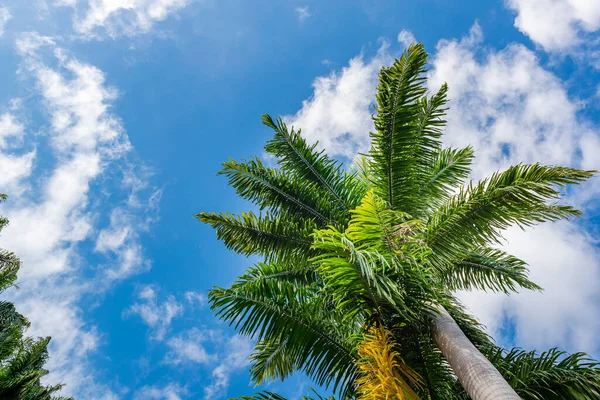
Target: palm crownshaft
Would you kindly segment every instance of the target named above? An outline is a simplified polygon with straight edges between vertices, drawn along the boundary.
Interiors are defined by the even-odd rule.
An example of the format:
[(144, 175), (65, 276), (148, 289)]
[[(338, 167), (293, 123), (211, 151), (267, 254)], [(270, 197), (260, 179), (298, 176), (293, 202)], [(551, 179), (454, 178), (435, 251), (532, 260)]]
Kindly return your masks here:
[[(373, 326), (391, 333), (397, 355), (413, 372), (404, 381), (420, 398), (461, 398), (466, 393), (456, 383), (456, 376), (467, 389), (478, 374), (461, 375), (435, 334), (442, 328), (435, 320), (444, 314), (480, 354), (483, 363), (496, 348), (472, 317), (466, 314), (450, 291), (458, 289), (479, 289), (508, 292), (521, 288), (540, 289), (527, 278), (526, 263), (491, 246), (500, 240), (500, 231), (513, 225), (525, 226), (579, 215), (579, 211), (558, 203), (560, 187), (586, 180), (593, 172), (535, 164), (514, 166), (479, 182), (466, 184), (474, 150), (443, 148), (440, 140), (443, 130), (447, 88), (445, 84), (434, 96), (426, 97), (424, 72), (427, 56), (421, 45), (413, 45), (392, 66), (381, 70), (371, 150), (353, 172), (346, 171), (340, 164), (304, 141), (299, 131), (289, 130), (283, 122), (263, 115), (263, 122), (276, 131), (266, 150), (278, 160), (279, 168), (268, 168), (257, 159), (225, 162), (222, 172), (239, 195), (255, 203), (263, 212), (238, 215), (201, 213), (196, 216), (216, 229), (218, 237), (231, 249), (243, 254), (264, 256), (265, 262), (251, 267), (229, 289), (215, 288), (209, 296), (218, 316), (233, 323), (241, 333), (258, 337), (251, 373), (257, 384), (272, 378), (283, 378), (300, 369), (322, 385), (331, 385), (341, 396), (356, 397), (356, 382), (363, 382), (357, 346)], [(593, 398), (600, 388), (600, 375), (594, 365), (586, 369), (589, 391), (576, 382), (580, 398)], [(500, 380), (507, 393), (515, 389), (519, 396), (535, 399), (537, 391)], [(548, 370), (559, 375), (558, 363), (549, 363)], [(462, 359), (462, 365), (468, 367), (469, 357)]]

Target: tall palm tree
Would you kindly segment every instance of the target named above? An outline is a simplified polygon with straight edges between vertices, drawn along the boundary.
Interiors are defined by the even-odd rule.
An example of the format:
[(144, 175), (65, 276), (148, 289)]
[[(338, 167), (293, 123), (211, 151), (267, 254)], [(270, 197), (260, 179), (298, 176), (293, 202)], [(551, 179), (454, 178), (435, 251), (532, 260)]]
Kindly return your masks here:
[[(479, 182), (467, 182), (473, 157), (473, 148), (456, 149), (442, 147), (447, 86), (428, 98), (425, 86), (426, 53), (420, 43), (410, 47), (391, 67), (381, 69), (371, 150), (350, 170), (306, 142), (299, 131), (289, 130), (282, 120), (263, 115), (263, 123), (276, 132), (264, 149), (278, 160), (278, 169), (265, 166), (260, 159), (224, 162), (222, 172), (238, 195), (254, 203), (261, 211), (233, 215), (229, 213), (199, 213), (197, 219), (212, 226), (228, 248), (242, 254), (263, 256), (264, 260), (251, 267), (228, 288), (214, 288), (210, 294), (211, 305), (219, 317), (232, 323), (240, 333), (258, 338), (250, 373), (257, 384), (276, 378), (283, 379), (299, 369), (320, 385), (331, 386), (341, 397), (360, 397), (365, 384), (401, 389), (401, 398), (459, 399), (467, 395), (474, 399), (539, 399), (550, 393), (572, 393), (584, 399), (599, 398), (600, 374), (594, 362), (577, 353), (564, 359), (557, 349), (541, 355), (499, 349), (451, 293), (459, 288), (509, 292), (519, 289), (541, 289), (528, 279), (527, 263), (492, 246), (501, 241), (500, 231), (513, 225), (526, 226), (578, 216), (579, 210), (558, 203), (561, 187), (586, 180), (594, 172), (555, 166), (518, 164)], [(365, 359), (372, 336), (390, 338), (392, 347), (388, 355), (394, 358), (393, 378), (382, 376), (376, 382), (368, 377), (377, 363)], [(559, 391), (553, 377), (563, 377)], [(381, 341), (378, 348), (388, 349)]]
[[(40, 381), (49, 372), (43, 368), (48, 356), (47, 347), (51, 338), (40, 338), (36, 340), (28, 337), (24, 337), (24, 333), (29, 324), (28, 320), (16, 311), (15, 306), (7, 301), (0, 301), (0, 399), (39, 400), (72, 400), (71, 398), (61, 397), (52, 397), (57, 392), (61, 390), (63, 384), (44, 386)], [(0, 293), (14, 285), (20, 265), (20, 260), (15, 254), (0, 248)], [(8, 224), (8, 220), (0, 216), (0, 232)], [(6, 200), (6, 195), (0, 193), (0, 202)]]

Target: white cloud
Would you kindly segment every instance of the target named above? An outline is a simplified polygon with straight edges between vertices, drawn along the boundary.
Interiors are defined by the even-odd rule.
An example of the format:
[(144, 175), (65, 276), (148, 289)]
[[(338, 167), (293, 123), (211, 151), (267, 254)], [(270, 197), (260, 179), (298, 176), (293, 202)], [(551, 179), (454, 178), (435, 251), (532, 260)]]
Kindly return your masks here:
[(144, 286), (140, 291), (138, 295), (139, 301), (135, 303), (123, 312), (124, 317), (135, 315), (139, 316), (142, 320), (150, 329), (150, 338), (154, 340), (163, 340), (170, 327), (171, 321), (176, 317), (180, 316), (183, 312), (183, 306), (176, 300), (174, 296), (168, 296), (164, 302), (157, 301), (157, 294), (155, 290), (152, 286)]
[[(18, 121), (16, 116), (10, 113), (0, 114), (0, 169), (3, 173), (0, 177), (0, 186), (5, 193), (10, 193), (16, 196), (20, 194), (25, 189), (22, 185), (22, 181), (29, 176), (32, 170), (34, 159), (36, 154), (35, 149), (26, 152), (20, 151), (23, 143), (23, 138), (25, 133), (23, 124)], [(11, 154), (11, 150), (17, 150), (17, 152)]]
[(308, 7), (306, 6), (302, 7), (299, 7), (295, 8), (295, 12), (297, 16), (299, 21), (302, 22), (311, 16), (311, 14)]
[(173, 296), (169, 296), (164, 302), (160, 303), (157, 300), (157, 295), (152, 287), (147, 286), (142, 289), (138, 295), (140, 302), (137, 302), (124, 311), (123, 316), (138, 315), (142, 320), (152, 330), (151, 338), (158, 340), (162, 340), (170, 326), (171, 321), (176, 317), (182, 314), (183, 308), (180, 304)]
[(515, 26), (534, 41), (549, 51), (563, 51), (578, 45), (585, 39), (585, 35), (597, 31), (600, 27), (600, 2), (587, 0), (506, 0), (507, 6), (517, 12)]
[(184, 296), (190, 305), (190, 306), (194, 307), (196, 303), (198, 306), (203, 307), (206, 303), (206, 298), (203, 294), (192, 291), (189, 291), (184, 294)]
[(6, 24), (12, 17), (12, 16), (8, 8), (0, 6), (0, 37), (2, 37), (4, 33), (4, 29)]
[(254, 347), (250, 339), (236, 335), (229, 340), (225, 348), (225, 353), (220, 364), (213, 369), (212, 374), (212, 381), (204, 390), (204, 400), (210, 400), (217, 398), (224, 398), (228, 388), (231, 375), (237, 371), (246, 368), (249, 364), (249, 359)]
[[(101, 345), (102, 333), (88, 321), (79, 304), (82, 294), (103, 291), (105, 274), (89, 279), (96, 266), (88, 264), (80, 246), (86, 241), (92, 241), (97, 231), (96, 224), (103, 219), (103, 211), (96, 205), (108, 191), (115, 200), (124, 189), (120, 184), (96, 192), (92, 185), (104, 183), (108, 165), (112, 174), (121, 168), (120, 164), (131, 147), (119, 119), (109, 109), (118, 92), (106, 86), (104, 74), (99, 69), (79, 61), (57, 46), (53, 39), (34, 33), (26, 33), (17, 38), (16, 47), (23, 60), (19, 73), (23, 82), (31, 82), (40, 98), (43, 113), (50, 122), (40, 124), (43, 135), (29, 132), (38, 130), (18, 118), (18, 106), (0, 117), (0, 164), (6, 160), (14, 161), (12, 168), (20, 167), (11, 177), (12, 186), (3, 213), (11, 222), (3, 233), (1, 246), (15, 252), (22, 260), (19, 284), (20, 290), (11, 293), (19, 311), (31, 320), (30, 336), (51, 336), (48, 383), (66, 382), (65, 394), (77, 394), (78, 398), (116, 398), (111, 390), (96, 380), (95, 371), (88, 358)], [(139, 242), (130, 231), (125, 242), (139, 249)], [(106, 250), (117, 242), (108, 240), (107, 232), (99, 248)], [(44, 153), (45, 159), (41, 167), (36, 164), (37, 155)], [(139, 250), (137, 254), (129, 255), (128, 260), (141, 258)], [(125, 195), (123, 208), (128, 205)]]
[(57, 3), (55, 5), (74, 7), (75, 13), (73, 25), (77, 32), (85, 36), (93, 36), (98, 29), (104, 29), (112, 36), (123, 34), (129, 36), (148, 32), (155, 23), (163, 20), (190, 4), (194, 0), (87, 0), (80, 2), (70, 0)]
[(146, 386), (136, 392), (133, 398), (136, 400), (180, 400), (185, 397), (188, 393), (187, 387), (177, 384), (171, 383), (163, 387), (153, 386)]
[(385, 64), (389, 64), (393, 59), (387, 52), (387, 46), (385, 43), (374, 57), (366, 62), (362, 54), (350, 60), (349, 65), (338, 72), (334, 71), (330, 75), (316, 78), (313, 83), (314, 93), (312, 97), (304, 101), (302, 108), (296, 114), (285, 117), (286, 123), (302, 129), (303, 134), (310, 142), (319, 141), (320, 148), (325, 148), (331, 155), (343, 155), (351, 158), (359, 151), (367, 150), (369, 142), (368, 132), (373, 128), (370, 106), (374, 98), (379, 69)]
[(3, 148), (7, 146), (7, 141), (11, 138), (15, 138), (19, 140), (22, 140), (24, 133), (24, 127), (21, 123), (17, 121), (16, 117), (11, 114), (5, 113), (0, 116), (0, 148)]
[(126, 209), (117, 206), (111, 213), (109, 226), (100, 230), (95, 242), (95, 251), (102, 253), (111, 258), (111, 266), (102, 269), (109, 281), (124, 279), (134, 274), (147, 270), (150, 266), (150, 262), (143, 257), (142, 249), (139, 243), (139, 238), (138, 231), (145, 230), (145, 221), (140, 221)]
[(412, 33), (412, 32), (406, 30), (402, 30), (399, 34), (396, 40), (406, 48), (407, 47), (413, 43), (417, 41)]
[[(583, 104), (570, 98), (563, 82), (542, 66), (534, 53), (521, 45), (511, 44), (499, 52), (484, 48), (481, 28), (476, 23), (467, 36), (459, 41), (440, 41), (431, 62), (430, 89), (436, 91), (443, 82), (448, 82), (450, 103), (447, 132), (444, 139), (447, 145), (459, 146), (474, 145), (476, 153), (473, 175), (477, 179), (518, 162), (539, 162), (595, 169), (600, 169), (600, 131), (592, 122), (581, 119), (578, 114)], [(598, 315), (600, 308), (596, 288), (600, 278), (600, 265), (595, 243), (577, 223), (566, 222), (561, 224), (543, 225), (524, 234), (515, 230), (506, 231), (508, 242), (506, 248), (530, 263), (532, 279), (546, 288), (544, 293), (525, 293), (515, 296), (474, 293), (460, 295), (470, 307), (496, 334), (507, 316), (515, 323), (517, 345), (543, 349), (557, 344), (571, 350), (594, 352), (600, 350), (592, 339), (600, 326), (590, 315)], [(313, 96), (304, 102), (301, 110), (286, 120), (302, 130), (310, 141), (318, 140), (330, 154), (352, 156), (358, 150), (367, 150), (368, 134), (373, 128), (370, 107), (376, 89), (378, 68), (382, 64), (391, 62), (390, 50), (383, 48), (372, 60), (360, 56), (351, 60), (350, 65), (341, 71), (315, 80)], [(569, 193), (570, 201), (584, 207), (594, 207), (600, 185), (596, 177)]]
[(166, 363), (178, 365), (187, 363), (206, 364), (214, 360), (216, 356), (208, 354), (202, 343), (214, 340), (214, 332), (209, 330), (201, 330), (197, 328), (193, 328), (177, 335), (171, 338), (167, 341), (167, 345), (170, 349), (165, 358)]

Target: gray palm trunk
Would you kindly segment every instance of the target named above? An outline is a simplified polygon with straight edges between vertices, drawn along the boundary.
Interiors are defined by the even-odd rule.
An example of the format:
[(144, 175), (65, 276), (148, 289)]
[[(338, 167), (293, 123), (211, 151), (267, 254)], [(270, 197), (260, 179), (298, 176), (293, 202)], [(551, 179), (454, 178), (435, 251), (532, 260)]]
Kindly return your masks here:
[(450, 365), (460, 383), (472, 400), (521, 400), (518, 395), (489, 360), (473, 345), (450, 315), (442, 306), (438, 306), (439, 313), (432, 318), (432, 332), (434, 341)]

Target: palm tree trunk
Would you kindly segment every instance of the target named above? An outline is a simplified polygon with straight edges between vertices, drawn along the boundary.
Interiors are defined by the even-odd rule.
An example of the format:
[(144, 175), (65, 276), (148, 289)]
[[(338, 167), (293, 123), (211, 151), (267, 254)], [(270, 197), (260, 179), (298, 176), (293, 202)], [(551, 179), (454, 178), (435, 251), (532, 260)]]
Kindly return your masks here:
[(432, 320), (432, 333), (434, 341), (450, 365), (462, 386), (472, 400), (521, 400), (517, 394), (493, 365), (470, 341), (443, 306), (438, 306), (439, 313)]

